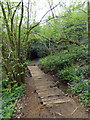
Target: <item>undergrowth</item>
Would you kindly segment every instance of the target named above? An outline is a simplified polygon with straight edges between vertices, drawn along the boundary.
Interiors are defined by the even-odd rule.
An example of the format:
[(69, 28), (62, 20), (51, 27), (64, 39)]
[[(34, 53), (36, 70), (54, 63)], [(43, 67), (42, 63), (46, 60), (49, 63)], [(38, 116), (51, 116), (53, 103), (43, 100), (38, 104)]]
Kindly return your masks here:
[(12, 117), (14, 112), (15, 101), (23, 95), (25, 87), (25, 84), (23, 84), (20, 86), (16, 85), (18, 84), (16, 82), (15, 85), (11, 88), (9, 84), (7, 88), (2, 88), (2, 99), (1, 97), (2, 101), (2, 108), (0, 112), (1, 114), (0, 113), (0, 118), (6, 119), (7, 118), (8, 119)]
[[(61, 51), (60, 53), (53, 55), (51, 55), (41, 59), (40, 61), (40, 65), (42, 69), (45, 69), (47, 71), (56, 73), (54, 72), (57, 72), (59, 70), (61, 70), (67, 67), (67, 66), (71, 66), (73, 63), (80, 62), (85, 60), (85, 62), (88, 60), (87, 55), (88, 57), (88, 51), (87, 53), (88, 46), (83, 46), (83, 45), (78, 47), (76, 46), (75, 48), (74, 46), (72, 47), (67, 50)], [(73, 48), (74, 47), (74, 50)]]
[[(10, 81), (9, 77), (6, 75), (4, 69), (0, 69), (2, 70), (0, 71), (2, 74), (2, 82), (0, 84), (2, 86), (1, 91), (2, 92), (1, 95), (1, 101), (0, 99), (2, 106), (1, 104), (0, 113), (0, 118), (5, 119), (11, 119), (15, 111), (14, 112), (14, 107), (16, 103), (16, 99), (17, 101), (24, 93), (26, 85), (25, 82), (23, 82), (19, 85), (17, 81), (16, 80), (12, 80)], [(24, 65), (26, 68), (26, 64), (27, 65), (31, 62), (27, 60), (28, 61), (26, 61), (22, 64), (20, 65)], [(23, 76), (24, 78), (23, 79), (25, 80), (25, 73), (24, 71), (24, 76)], [(15, 68), (12, 66), (11, 66), (11, 67)], [(9, 72), (10, 74), (12, 73), (10, 72)]]
[(60, 81), (66, 81), (66, 82), (68, 85), (69, 90), (74, 94), (78, 95), (79, 96), (81, 101), (87, 106), (90, 107), (90, 100), (89, 83), (89, 73), (88, 69), (89, 61), (88, 63), (89, 58), (88, 53), (88, 46), (83, 45), (79, 46), (74, 46), (74, 45), (70, 47), (66, 50), (62, 50), (60, 53), (52, 55), (46, 57), (41, 59), (39, 64), (40, 68), (44, 70), (45, 72), (49, 72), (54, 74), (58, 77)]

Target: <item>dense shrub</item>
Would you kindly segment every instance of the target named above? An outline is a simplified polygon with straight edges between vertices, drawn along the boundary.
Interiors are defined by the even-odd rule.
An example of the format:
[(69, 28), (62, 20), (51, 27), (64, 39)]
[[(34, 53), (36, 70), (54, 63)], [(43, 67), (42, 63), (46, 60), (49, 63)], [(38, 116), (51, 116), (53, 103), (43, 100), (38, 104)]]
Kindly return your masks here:
[(69, 85), (70, 90), (73, 94), (77, 94), (80, 98), (80, 99), (86, 106), (90, 107), (90, 97), (89, 86), (89, 82), (90, 80), (88, 79), (79, 79), (78, 83), (75, 79), (74, 79), (72, 83), (70, 84)]
[(59, 70), (57, 74), (57, 75), (60, 79), (61, 80), (73, 81), (74, 80), (78, 81), (78, 80), (83, 78), (83, 76), (81, 72), (76, 72), (78, 71), (78, 67), (76, 66), (69, 66), (71, 67), (67, 67), (63, 70)]
[(85, 78), (87, 78), (89, 73), (87, 72), (89, 72), (88, 69), (88, 64), (87, 66), (79, 67), (78, 65), (76, 66), (77, 65), (73, 65), (69, 67), (66, 67), (66, 68), (62, 70), (58, 70), (57, 76), (62, 80), (72, 81), (75, 80)]
[(75, 54), (65, 54), (65, 56), (62, 56), (62, 54), (56, 54), (58, 55), (49, 56), (40, 60), (40, 64), (41, 68), (45, 69), (47, 71), (53, 72), (57, 72), (57, 70), (59, 70), (63, 69), (68, 66), (70, 66), (73, 62), (73, 56), (74, 58)]
[(74, 46), (72, 47), (67, 50), (61, 51), (60, 53), (53, 55), (48, 56), (40, 60), (40, 64), (41, 68), (46, 70), (47, 71), (53, 72), (51, 71), (58, 72), (56, 71), (61, 70), (68, 66), (71, 66), (74, 62), (78, 61), (76, 62), (80, 62), (82, 60), (86, 60), (87, 52), (87, 46), (83, 46), (77, 47), (78, 46)]

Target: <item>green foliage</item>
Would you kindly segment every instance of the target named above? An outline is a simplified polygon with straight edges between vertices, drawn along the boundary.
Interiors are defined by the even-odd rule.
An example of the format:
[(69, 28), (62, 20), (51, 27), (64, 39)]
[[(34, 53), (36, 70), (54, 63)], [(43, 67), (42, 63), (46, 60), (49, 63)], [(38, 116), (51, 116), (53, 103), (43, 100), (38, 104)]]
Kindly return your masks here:
[[(86, 91), (83, 91), (83, 92), (79, 94), (79, 96), (82, 102), (87, 106), (88, 106), (89, 111), (90, 109), (90, 93), (87, 89)], [(83, 85), (85, 86), (83, 87), (89, 87), (87, 86)]]
[(59, 78), (59, 79), (65, 81), (63, 80), (70, 81), (70, 83), (68, 83), (70, 91), (74, 94), (75, 94), (79, 95), (80, 99), (83, 103), (89, 107), (90, 107), (90, 95), (88, 87), (89, 86), (88, 82), (89, 84), (89, 79), (85, 79), (86, 76), (87, 78), (88, 67), (84, 67), (74, 66), (70, 66), (72, 67), (68, 67), (63, 70), (57, 72), (59, 73), (57, 74)]
[[(57, 50), (59, 51), (61, 47), (69, 44), (69, 40), (73, 40), (80, 43), (86, 43), (88, 39), (87, 38), (87, 26), (86, 28), (87, 20), (87, 14), (86, 9), (81, 7), (80, 3), (73, 3), (75, 4), (71, 4), (70, 8), (69, 8), (64, 12), (58, 16), (59, 17), (53, 20), (54, 19), (52, 19), (43, 26), (40, 32), (41, 35), (44, 36), (43, 40), (47, 42), (47, 40), (49, 44), (49, 48), (51, 48), (51, 51), (56, 52)], [(63, 40), (65, 42), (60, 42)], [(42, 38), (41, 36), (41, 38), (39, 37), (41, 40)], [(46, 39), (47, 37), (48, 39), (48, 40)]]
[(76, 94), (75, 93), (77, 94), (83, 93), (85, 93), (83, 92), (88, 91), (88, 84), (89, 80), (85, 79), (82, 78), (82, 79), (79, 78), (78, 80), (74, 79), (71, 85), (70, 86), (70, 87), (72, 91), (72, 93)]
[(76, 72), (78, 71), (78, 67), (80, 66), (69, 66), (71, 67), (67, 67), (63, 70), (59, 70), (57, 74), (57, 75), (60, 79), (61, 80), (74, 81), (72, 80), (78, 81), (83, 78), (83, 76), (81, 72)]
[[(71, 55), (67, 55), (67, 54), (64, 56), (63, 56), (59, 54), (57, 55), (49, 56), (44, 59), (41, 59), (40, 64), (42, 67), (43, 68), (45, 68), (48, 72), (48, 70), (52, 72), (52, 71), (56, 72), (55, 71), (57, 72), (58, 69), (64, 69), (68, 64), (68, 66), (71, 65), (73, 59), (72, 59), (74, 55), (75, 54)], [(66, 58), (67, 58), (67, 59), (66, 60)]]
[(87, 78), (89, 73), (88, 68), (88, 64), (87, 66), (83, 66), (81, 67), (77, 65), (73, 65), (69, 67), (66, 67), (66, 68), (62, 70), (58, 70), (57, 76), (61, 79), (60, 80), (74, 81), (78, 81), (84, 78)]
[(86, 45), (86, 47), (84, 46), (76, 47), (78, 46), (72, 46), (74, 47), (70, 47), (68, 50), (64, 50), (63, 52), (63, 49), (60, 53), (53, 55), (48, 56), (40, 60), (40, 62), (41, 68), (47, 70), (45, 71), (49, 71), (53, 72), (51, 71), (58, 72), (56, 71), (61, 70), (68, 66), (71, 66), (75, 61), (79, 61), (78, 62), (84, 59), (85, 59), (85, 55), (87, 54), (87, 49), (88, 49)]
[(2, 113), (0, 117), (1, 118), (11, 118), (11, 117), (13, 114), (14, 110), (15, 100), (16, 100), (22, 96), (24, 92), (25, 86), (25, 84), (22, 85), (18, 87), (18, 85), (15, 80), (15, 83), (13, 87), (11, 88), (9, 84), (7, 87), (8, 88), (2, 88)]
[(80, 79), (80, 77), (78, 81), (77, 81), (74, 79), (72, 83), (69, 85), (70, 91), (72, 91), (73, 94), (77, 94), (80, 98), (80, 99), (84, 104), (90, 108), (90, 97), (89, 86), (89, 82), (90, 80), (88, 79)]

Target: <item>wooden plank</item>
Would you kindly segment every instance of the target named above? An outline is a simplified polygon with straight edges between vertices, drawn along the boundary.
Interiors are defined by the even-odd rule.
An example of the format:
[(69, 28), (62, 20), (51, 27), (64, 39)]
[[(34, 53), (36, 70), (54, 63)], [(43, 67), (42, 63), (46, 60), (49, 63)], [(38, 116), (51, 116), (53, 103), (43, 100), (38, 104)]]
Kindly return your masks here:
[(70, 100), (62, 99), (56, 99), (54, 100), (43, 102), (44, 105), (48, 104), (46, 105), (55, 104), (60, 104), (70, 102)]
[(60, 96), (60, 94), (56, 93), (54, 93), (50, 94), (52, 93), (48, 94), (44, 95), (46, 94), (38, 94), (39, 97), (44, 98), (56, 96)]
[[(52, 101), (53, 100), (57, 100), (61, 98), (61, 96), (54, 96), (50, 98), (44, 98), (43, 97), (42, 102)], [(62, 99), (65, 99), (67, 97), (63, 96), (62, 95)]]
[(59, 89), (55, 87), (51, 88), (50, 87), (46, 88), (46, 87), (42, 89), (38, 89), (35, 91), (39, 92), (43, 92), (53, 90), (54, 91), (56, 90), (61, 91)]
[(38, 94), (43, 94), (43, 95), (48, 94), (52, 93), (50, 94), (54, 93), (56, 94), (56, 93), (60, 94), (58, 93), (62, 93), (58, 90), (48, 89), (49, 90), (42, 91), (38, 91)]
[(48, 92), (50, 93), (38, 93), (39, 96), (43, 98), (44, 97), (49, 97), (58, 96), (62, 96), (62, 94), (58, 92), (59, 93), (52, 92)]

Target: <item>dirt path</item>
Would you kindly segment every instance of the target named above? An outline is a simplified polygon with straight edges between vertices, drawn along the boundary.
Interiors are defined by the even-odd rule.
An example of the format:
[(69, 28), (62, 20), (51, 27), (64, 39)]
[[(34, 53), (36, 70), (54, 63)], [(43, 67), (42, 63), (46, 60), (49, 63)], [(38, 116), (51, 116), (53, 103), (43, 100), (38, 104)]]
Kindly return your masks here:
[(55, 88), (55, 84), (50, 76), (47, 75), (40, 70), (37, 65), (33, 64), (30, 66), (28, 66), (29, 70), (31, 71), (32, 77), (28, 76), (27, 76), (26, 80), (27, 84), (27, 88), (25, 94), (20, 100), (17, 104), (16, 109), (18, 110), (15, 115), (15, 118), (88, 118), (88, 113), (86, 111), (85, 107), (75, 100), (74, 99), (67, 96), (65, 96), (65, 95), (61, 90), (56, 87)]

